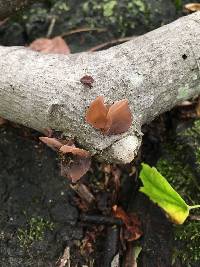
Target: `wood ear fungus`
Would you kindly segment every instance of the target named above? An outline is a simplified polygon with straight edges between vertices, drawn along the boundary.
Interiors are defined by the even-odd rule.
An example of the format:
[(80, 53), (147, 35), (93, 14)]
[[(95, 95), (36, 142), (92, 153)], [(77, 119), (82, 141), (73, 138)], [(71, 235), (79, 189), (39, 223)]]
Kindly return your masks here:
[(72, 181), (73, 183), (78, 181), (89, 169), (91, 164), (91, 160), (90, 153), (86, 150), (75, 147), (75, 146), (70, 140), (67, 145), (66, 143), (65, 145), (66, 141), (62, 140), (61, 141), (55, 138), (43, 137), (38, 138), (44, 143), (50, 147), (58, 152), (61, 158), (61, 175), (66, 177)]
[(86, 113), (86, 122), (93, 126), (95, 128), (101, 130), (104, 134), (111, 135), (120, 134), (125, 132), (130, 128), (132, 121), (132, 115), (130, 109), (128, 105), (128, 101), (129, 100), (125, 99), (118, 101), (116, 101), (113, 105), (109, 106), (105, 105), (103, 96), (98, 96), (90, 105)]

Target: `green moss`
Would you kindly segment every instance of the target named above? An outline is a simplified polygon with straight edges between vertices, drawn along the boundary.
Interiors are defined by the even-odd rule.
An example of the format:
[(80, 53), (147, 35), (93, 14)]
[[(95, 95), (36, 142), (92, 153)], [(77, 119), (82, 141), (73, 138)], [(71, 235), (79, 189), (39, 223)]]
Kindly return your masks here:
[(27, 228), (19, 228), (17, 232), (17, 236), (21, 247), (26, 249), (30, 247), (34, 241), (41, 241), (44, 239), (44, 235), (45, 231), (49, 230), (53, 230), (54, 226), (52, 222), (49, 222), (49, 221), (39, 217), (35, 217), (37, 218), (30, 218), (30, 219), (27, 224)]
[(174, 3), (177, 10), (180, 10), (178, 9), (182, 8), (183, 5), (182, 0), (173, 0)]
[(196, 181), (196, 178), (193, 173), (191, 169), (188, 165), (183, 164), (179, 159), (180, 158), (180, 154), (178, 153), (176, 157), (171, 155), (169, 158), (161, 158), (158, 162), (156, 166), (159, 171), (169, 182), (182, 197), (186, 200), (188, 204), (193, 205), (194, 205), (196, 201), (196, 196), (194, 200), (194, 193), (200, 200), (200, 192), (198, 188), (198, 185)]
[(195, 163), (194, 161), (196, 172), (200, 173), (200, 120), (196, 120), (193, 125), (194, 126), (190, 127), (181, 133), (180, 136), (186, 138), (188, 141), (189, 145), (192, 149), (194, 159)]
[(181, 249), (179, 249), (176, 253), (182, 260), (185, 264), (186, 262), (187, 266), (191, 266), (192, 262), (195, 262), (200, 261), (200, 222), (198, 221), (189, 221), (184, 224), (185, 225), (175, 227), (175, 234), (176, 232), (175, 238), (177, 242), (181, 242)]
[[(192, 205), (200, 203), (200, 190), (193, 171), (189, 164), (185, 164), (184, 158), (185, 152), (185, 146), (177, 143), (174, 143), (169, 145), (169, 143), (165, 149), (165, 154), (158, 162), (156, 166), (161, 173), (172, 185), (177, 192), (185, 199), (187, 203)], [(176, 239), (177, 247), (175, 250), (175, 254), (186, 266), (190, 266), (190, 263), (200, 261), (200, 222), (187, 220), (183, 225), (174, 227), (175, 241)], [(184, 132), (187, 136), (193, 136), (194, 131), (192, 129), (193, 127)], [(200, 128), (200, 123), (198, 121), (195, 125)], [(200, 149), (198, 147), (197, 153), (199, 157), (200, 154)], [(197, 214), (200, 212), (197, 210), (192, 214)]]
[(200, 147), (198, 147), (196, 151), (196, 158), (199, 164), (200, 162)]
[(53, 6), (51, 9), (51, 13), (53, 13), (55, 15), (62, 15), (64, 13), (68, 12), (70, 10), (70, 6), (65, 2), (61, 1), (57, 1)]
[(146, 13), (147, 9), (146, 5), (145, 5), (144, 1), (140, 0), (134, 0), (133, 2), (138, 8), (140, 12)]
[(111, 17), (114, 13), (114, 7), (115, 7), (117, 3), (116, 0), (110, 0), (103, 4), (103, 15), (106, 17)]
[(193, 125), (194, 126), (190, 127), (181, 133), (181, 135), (185, 137), (189, 137), (194, 138), (194, 141), (198, 141), (195, 139), (200, 137), (200, 120), (196, 120)]

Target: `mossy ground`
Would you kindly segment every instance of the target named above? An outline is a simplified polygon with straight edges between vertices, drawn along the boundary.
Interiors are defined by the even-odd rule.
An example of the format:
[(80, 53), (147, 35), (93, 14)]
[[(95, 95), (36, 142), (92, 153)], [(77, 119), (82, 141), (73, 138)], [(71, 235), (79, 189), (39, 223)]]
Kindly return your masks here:
[(17, 235), (20, 245), (22, 248), (27, 249), (31, 246), (33, 242), (38, 241), (42, 241), (44, 237), (45, 232), (49, 230), (52, 231), (54, 227), (54, 224), (51, 222), (42, 218), (38, 217), (33, 217), (28, 220), (26, 228), (18, 228)]
[[(178, 0), (129, 0), (88, 0), (84, 1), (76, 0), (51, 0), (37, 3), (11, 18), (4, 26), (0, 28), (0, 43), (4, 45), (22, 45), (27, 44), (40, 37), (63, 35), (68, 44), (70, 44), (72, 52), (83, 51), (97, 44), (120, 37), (138, 35), (146, 32), (158, 27), (171, 21), (182, 14), (179, 7), (186, 1)], [(100, 32), (96, 31), (92, 32), (89, 31), (81, 34), (70, 36), (64, 35), (71, 30), (77, 29), (85, 27), (103, 29), (106, 31)], [(53, 20), (53, 27), (49, 30), (52, 25)]]
[[(192, 205), (200, 203), (200, 187), (199, 172), (197, 168), (200, 166), (199, 148), (200, 146), (200, 120), (196, 120), (193, 125), (181, 131), (177, 134), (177, 138), (173, 141), (165, 146), (164, 150), (164, 154), (159, 160), (156, 167), (161, 173), (170, 183), (177, 191), (184, 198), (188, 204)], [(200, 221), (193, 221), (189, 219), (181, 226), (174, 227), (175, 239), (177, 243), (177, 247), (174, 251), (174, 261), (176, 257), (180, 258), (183, 263), (187, 266), (193, 266), (192, 264), (195, 262), (200, 262)], [(193, 211), (193, 215), (199, 215), (199, 210)]]

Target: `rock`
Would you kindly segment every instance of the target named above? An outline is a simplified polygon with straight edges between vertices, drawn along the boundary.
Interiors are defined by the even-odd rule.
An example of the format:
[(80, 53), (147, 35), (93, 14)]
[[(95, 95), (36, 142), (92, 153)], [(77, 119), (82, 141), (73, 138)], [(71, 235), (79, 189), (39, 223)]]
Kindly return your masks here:
[(77, 221), (78, 217), (78, 212), (76, 208), (72, 206), (68, 203), (64, 204), (62, 203), (58, 203), (52, 208), (51, 212), (52, 218), (53, 216), (54, 221), (56, 221), (60, 223), (64, 223), (66, 224), (68, 223), (72, 225), (75, 225)]

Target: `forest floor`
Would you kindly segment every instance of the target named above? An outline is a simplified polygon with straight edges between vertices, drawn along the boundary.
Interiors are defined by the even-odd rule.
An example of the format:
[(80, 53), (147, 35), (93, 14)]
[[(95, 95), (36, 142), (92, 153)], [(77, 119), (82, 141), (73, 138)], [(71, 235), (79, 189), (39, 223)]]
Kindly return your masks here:
[[(162, 115), (150, 124), (143, 127), (143, 143), (137, 157), (132, 163), (125, 165), (119, 165), (100, 163), (93, 160), (91, 169), (76, 185), (72, 185), (66, 178), (61, 176), (58, 155), (52, 150), (39, 141), (41, 134), (30, 129), (8, 122), (0, 126), (0, 262), (0, 266), (5, 267), (51, 266), (64, 267), (80, 267), (84, 266), (93, 267), (114, 267), (118, 257), (121, 266), (130, 267), (136, 267), (135, 258), (139, 267), (175, 267), (200, 266), (200, 222), (193, 219), (198, 215), (198, 211), (181, 226), (176, 226), (170, 222), (161, 210), (138, 191), (140, 184), (138, 177), (141, 163), (145, 162), (158, 169), (189, 204), (200, 204), (200, 99), (192, 99)], [(139, 35), (174, 20), (178, 17), (187, 14), (183, 9), (183, 5), (191, 1), (152, 1), (135, 0), (129, 1), (121, 0), (116, 7), (116, 1), (68, 1), (57, 1), (51, 0), (44, 4), (37, 4), (12, 18), (8, 18), (0, 27), (0, 44), (7, 45), (27, 45), (39, 37), (47, 37), (62, 36), (73, 52), (86, 51), (90, 49), (97, 50), (99, 44), (106, 43), (101, 48), (106, 48), (123, 42), (125, 37)], [(136, 233), (140, 232), (141, 236), (138, 240), (132, 241), (122, 222), (113, 215), (113, 209), (116, 205), (122, 209), (127, 216), (134, 213)]]

